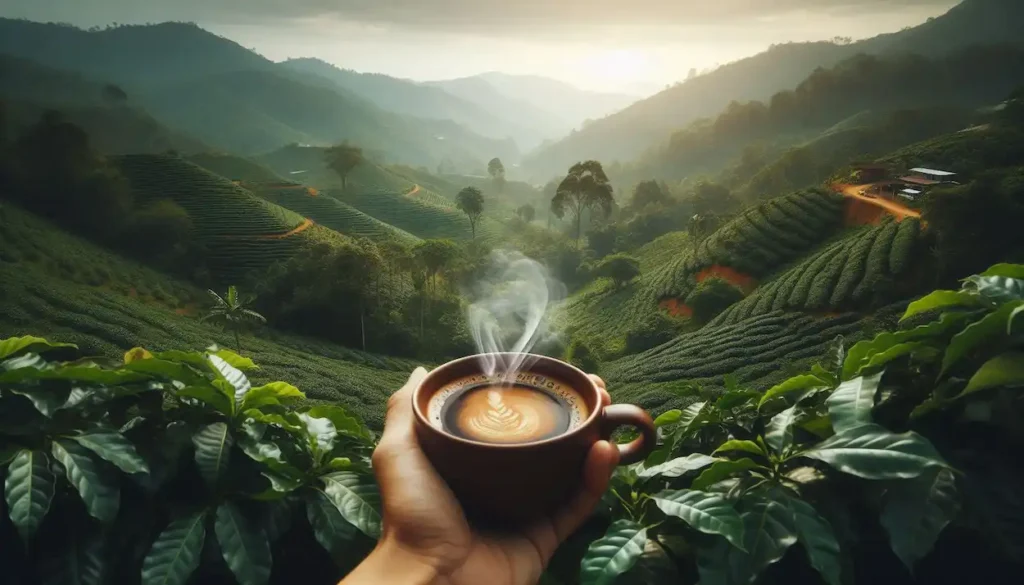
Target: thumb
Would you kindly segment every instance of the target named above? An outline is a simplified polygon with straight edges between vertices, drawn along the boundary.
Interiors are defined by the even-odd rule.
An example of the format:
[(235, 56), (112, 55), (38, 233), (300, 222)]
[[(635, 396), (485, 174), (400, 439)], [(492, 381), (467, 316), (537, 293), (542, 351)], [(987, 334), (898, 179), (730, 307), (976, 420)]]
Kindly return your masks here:
[(414, 414), (412, 401), (415, 390), (427, 375), (427, 370), (422, 367), (418, 367), (412, 372), (405, 385), (391, 396), (388, 401), (383, 432), (379, 444), (403, 443), (409, 440), (414, 434)]

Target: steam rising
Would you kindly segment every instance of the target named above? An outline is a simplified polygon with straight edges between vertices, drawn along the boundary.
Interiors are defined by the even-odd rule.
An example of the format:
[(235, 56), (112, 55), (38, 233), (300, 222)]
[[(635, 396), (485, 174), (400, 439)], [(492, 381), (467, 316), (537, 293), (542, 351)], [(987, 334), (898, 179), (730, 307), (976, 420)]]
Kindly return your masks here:
[[(482, 372), (493, 378), (500, 378), (505, 384), (514, 382), (516, 374), (532, 365), (526, 354), (548, 336), (547, 311), (549, 304), (563, 299), (565, 287), (550, 275), (543, 265), (515, 251), (497, 250), (491, 253), (491, 263), (488, 271), (469, 295), (472, 302), (468, 310), (467, 321), (480, 355)], [(493, 354), (507, 351), (516, 355), (507, 360)]]

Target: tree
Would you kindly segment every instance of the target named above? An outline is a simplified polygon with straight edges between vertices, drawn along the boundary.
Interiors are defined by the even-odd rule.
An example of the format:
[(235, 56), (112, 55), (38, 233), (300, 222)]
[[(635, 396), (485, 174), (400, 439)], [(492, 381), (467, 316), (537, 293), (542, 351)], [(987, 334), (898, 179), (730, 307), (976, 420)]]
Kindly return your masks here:
[(581, 216), (585, 209), (601, 209), (607, 217), (614, 205), (613, 190), (600, 162), (591, 160), (574, 164), (566, 176), (558, 186), (557, 191), (551, 202), (551, 211), (561, 219), (567, 211), (572, 214), (575, 222), (575, 237), (577, 244), (581, 235)]
[(467, 215), (470, 222), (473, 240), (475, 237), (475, 227), (483, 210), (484, 200), (482, 192), (475, 187), (469, 186), (461, 190), (458, 194), (456, 200), (457, 204), (457, 208)]
[(533, 221), (535, 217), (536, 211), (533, 205), (525, 204), (516, 209), (515, 213), (523, 222), (529, 223)]
[(713, 182), (702, 180), (694, 186), (691, 195), (691, 199), (695, 213), (704, 216), (715, 216), (727, 214), (739, 207), (740, 203), (728, 188)]
[(700, 282), (684, 301), (693, 311), (693, 316), (702, 323), (706, 323), (730, 306), (744, 298), (743, 292), (733, 284), (723, 279), (716, 277), (712, 277)]
[(624, 254), (614, 254), (603, 259), (596, 269), (595, 274), (599, 276), (607, 277), (612, 279), (616, 287), (621, 287), (628, 283), (640, 275), (640, 268), (638, 260), (631, 256)]
[(241, 350), (239, 335), (239, 331), (251, 323), (266, 323), (266, 319), (261, 314), (247, 308), (255, 299), (251, 296), (241, 299), (235, 286), (231, 285), (227, 290), (227, 294), (223, 297), (212, 290), (207, 291), (215, 303), (201, 319), (202, 322), (209, 321), (218, 322), (227, 330), (233, 332), (235, 340), (236, 349)]
[(126, 103), (128, 99), (126, 92), (118, 86), (113, 84), (106, 84), (102, 90), (102, 96), (104, 100), (113, 105), (120, 105)]
[(494, 182), (496, 189), (499, 193), (502, 192), (505, 182), (505, 175), (506, 173), (505, 168), (501, 160), (497, 157), (488, 162), (488, 172)]
[(661, 204), (666, 205), (671, 203), (672, 199), (664, 186), (653, 180), (645, 180), (637, 184), (634, 188), (633, 194), (629, 206), (634, 211), (639, 211), (649, 206)]
[(325, 161), (328, 167), (336, 173), (340, 178), (342, 182), (342, 188), (347, 190), (347, 178), (350, 172), (365, 161), (363, 150), (361, 148), (347, 144), (342, 144), (328, 148), (325, 152)]
[(602, 258), (613, 253), (619, 245), (619, 225), (612, 223), (611, 224), (603, 225), (593, 229), (589, 232), (587, 238), (588, 246), (594, 253), (597, 258)]
[(421, 242), (414, 247), (412, 251), (414, 262), (421, 272), (423, 285), (421, 292), (420, 329), (420, 339), (423, 340), (423, 319), (426, 312), (427, 285), (430, 284), (431, 288), (436, 291), (436, 277), (455, 262), (459, 255), (459, 248), (453, 241), (445, 239), (434, 239)]

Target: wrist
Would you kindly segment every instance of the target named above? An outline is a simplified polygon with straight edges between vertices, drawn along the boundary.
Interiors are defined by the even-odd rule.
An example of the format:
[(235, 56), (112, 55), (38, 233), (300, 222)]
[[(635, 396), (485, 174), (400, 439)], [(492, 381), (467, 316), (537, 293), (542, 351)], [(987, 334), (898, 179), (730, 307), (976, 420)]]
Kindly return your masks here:
[(386, 537), (381, 539), (370, 555), (342, 580), (341, 585), (375, 585), (385, 583), (394, 583), (404, 585), (445, 585), (445, 581), (436, 567), (430, 560), (403, 547), (400, 543)]

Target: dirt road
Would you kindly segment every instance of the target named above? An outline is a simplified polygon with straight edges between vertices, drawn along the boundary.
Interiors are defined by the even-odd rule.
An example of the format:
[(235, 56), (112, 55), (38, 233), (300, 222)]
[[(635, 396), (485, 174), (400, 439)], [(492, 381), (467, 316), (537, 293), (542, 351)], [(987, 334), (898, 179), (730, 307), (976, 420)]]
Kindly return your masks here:
[(859, 193), (862, 190), (866, 190), (874, 184), (851, 185), (849, 184), (835, 184), (832, 188), (849, 198), (857, 199), (866, 203), (882, 208), (899, 220), (909, 217), (920, 218), (921, 216), (920, 212), (910, 208), (898, 202), (878, 196), (874, 197), (868, 197)]
[(282, 239), (290, 237), (302, 232), (311, 227), (315, 223), (306, 217), (303, 222), (293, 229), (285, 233), (257, 236), (261, 239)]

